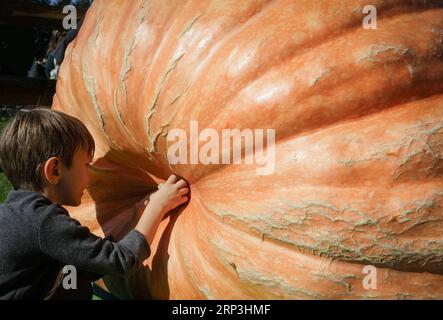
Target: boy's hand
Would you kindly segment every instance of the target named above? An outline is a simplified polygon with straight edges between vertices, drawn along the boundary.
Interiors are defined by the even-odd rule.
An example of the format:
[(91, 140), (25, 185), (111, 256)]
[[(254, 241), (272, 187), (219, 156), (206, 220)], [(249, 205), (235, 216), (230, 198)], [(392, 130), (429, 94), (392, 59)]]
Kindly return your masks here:
[[(135, 228), (144, 235), (150, 247), (151, 246), (156, 231), (164, 215), (169, 211), (184, 203), (188, 200), (188, 195), (189, 189), (185, 180), (181, 179), (178, 182), (176, 175), (171, 175), (158, 191), (149, 195), (149, 202), (144, 210), (140, 219)], [(146, 205), (146, 197), (138, 203), (142, 203)]]
[(165, 214), (171, 210), (184, 203), (188, 200), (187, 194), (189, 193), (188, 185), (186, 181), (182, 179), (178, 180), (177, 176), (171, 175), (164, 184), (161, 184), (158, 191), (150, 195), (149, 200), (149, 204), (153, 206), (158, 208)]

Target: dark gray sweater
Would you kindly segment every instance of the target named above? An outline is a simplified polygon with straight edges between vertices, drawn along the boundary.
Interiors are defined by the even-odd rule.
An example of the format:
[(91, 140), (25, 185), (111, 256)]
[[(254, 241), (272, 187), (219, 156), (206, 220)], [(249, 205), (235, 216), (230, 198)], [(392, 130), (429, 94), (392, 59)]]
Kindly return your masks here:
[(40, 299), (45, 297), (54, 285), (61, 268), (65, 265), (73, 265), (80, 271), (99, 276), (107, 274), (128, 274), (134, 271), (150, 254), (150, 248), (144, 236), (136, 230), (131, 231), (120, 242), (114, 242), (107, 238), (103, 239), (92, 234), (87, 227), (81, 226), (78, 221), (70, 217), (68, 212), (61, 206), (51, 201), (39, 193), (20, 189), (9, 192), (5, 205), (0, 203), (0, 299)]

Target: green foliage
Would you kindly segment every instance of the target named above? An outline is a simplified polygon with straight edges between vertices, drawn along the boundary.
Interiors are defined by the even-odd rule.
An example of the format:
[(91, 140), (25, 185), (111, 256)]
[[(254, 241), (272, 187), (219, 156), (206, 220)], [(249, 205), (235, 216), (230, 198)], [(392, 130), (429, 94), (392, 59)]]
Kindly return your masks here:
[(12, 188), (11, 184), (10, 183), (3, 173), (0, 173), (0, 203), (4, 202), (6, 199), (9, 192)]
[[(10, 183), (7, 178), (6, 178), (2, 172), (0, 172), (0, 202), (4, 202), (9, 192), (12, 188), (12, 187)], [(0, 123), (0, 132), (1, 132), (6, 124), (7, 120), (1, 120)]]
[(7, 120), (2, 120), (4, 119), (0, 120), (0, 133), (2, 131), (7, 122)]

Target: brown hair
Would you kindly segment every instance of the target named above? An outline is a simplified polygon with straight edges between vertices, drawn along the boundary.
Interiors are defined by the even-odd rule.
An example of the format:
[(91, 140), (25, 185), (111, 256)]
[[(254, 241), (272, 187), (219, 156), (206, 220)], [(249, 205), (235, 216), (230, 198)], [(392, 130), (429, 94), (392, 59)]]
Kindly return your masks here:
[(95, 144), (92, 136), (84, 124), (76, 118), (62, 112), (41, 108), (31, 110), (21, 110), (7, 123), (0, 136), (0, 166), (11, 183), (15, 190), (22, 189), (38, 192), (43, 192), (43, 177), (41, 173), (41, 168), (50, 157), (56, 156), (60, 158), (63, 164), (70, 169), (75, 151), (80, 148), (92, 156), (95, 151)]

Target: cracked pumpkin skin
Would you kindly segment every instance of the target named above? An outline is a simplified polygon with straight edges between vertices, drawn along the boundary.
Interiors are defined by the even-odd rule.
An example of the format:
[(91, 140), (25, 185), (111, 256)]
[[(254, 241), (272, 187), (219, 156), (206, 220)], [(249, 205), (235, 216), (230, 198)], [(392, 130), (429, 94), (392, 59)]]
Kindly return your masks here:
[[(443, 299), (443, 8), (431, 1), (372, 1), (378, 10), (378, 30), (365, 30), (362, 26), (364, 1), (269, 1), (95, 0), (75, 41), (69, 45), (60, 73), (53, 107), (81, 119), (91, 131), (97, 146), (91, 174), (91, 183), (80, 207), (66, 209), (97, 235), (113, 235), (117, 241), (134, 227), (138, 217), (134, 210), (134, 204), (172, 173), (182, 176), (191, 183), (191, 200), (183, 211), (163, 220), (152, 247), (152, 255), (145, 263), (145, 269), (125, 279), (105, 278), (106, 288), (123, 297), (176, 299)], [(168, 165), (166, 134), (175, 127), (188, 131), (192, 119), (202, 128), (271, 129), (276, 129), (275, 173), (258, 177), (255, 165)], [(364, 265), (377, 266), (377, 289), (363, 289)]]

